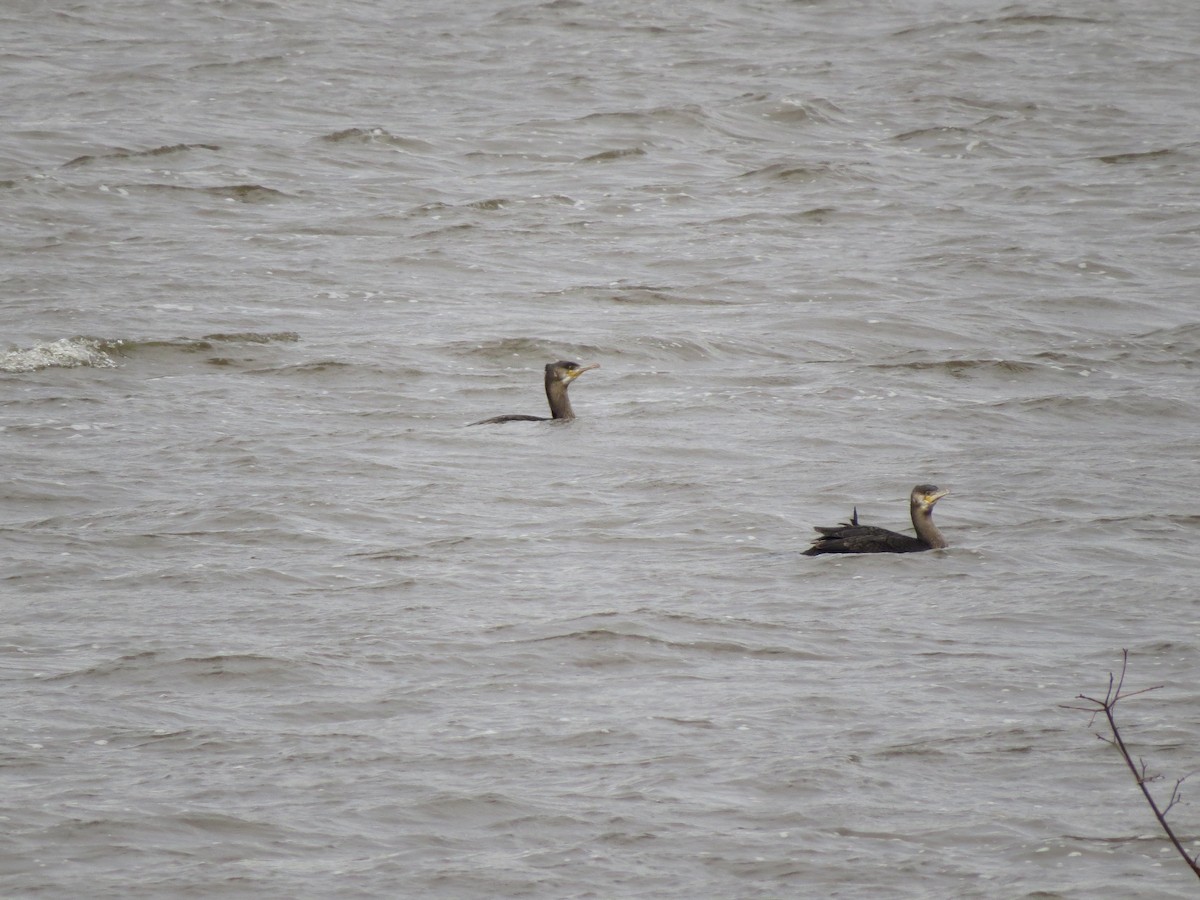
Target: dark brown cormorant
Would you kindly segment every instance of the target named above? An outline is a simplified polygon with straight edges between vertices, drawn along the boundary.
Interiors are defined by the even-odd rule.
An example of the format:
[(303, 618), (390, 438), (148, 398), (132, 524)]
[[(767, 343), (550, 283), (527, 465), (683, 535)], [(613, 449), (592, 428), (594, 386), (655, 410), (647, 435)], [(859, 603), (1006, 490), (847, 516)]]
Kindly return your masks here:
[(572, 381), (588, 370), (599, 368), (599, 364), (583, 366), (575, 362), (561, 360), (545, 365), (545, 388), (551, 412), (550, 417), (517, 414), (513, 415), (502, 415), (471, 423), (469, 425), (492, 424), (514, 421), (530, 421), (573, 420), (575, 416), (568, 397), (568, 387)]
[(903, 553), (945, 548), (948, 544), (932, 520), (932, 510), (935, 503), (950, 492), (928, 483), (914, 486), (910, 498), (910, 510), (916, 538), (875, 526), (859, 525), (856, 507), (850, 521), (836, 526), (815, 528), (821, 534), (814, 539), (812, 547), (805, 551), (805, 555), (812, 556), (829, 553)]

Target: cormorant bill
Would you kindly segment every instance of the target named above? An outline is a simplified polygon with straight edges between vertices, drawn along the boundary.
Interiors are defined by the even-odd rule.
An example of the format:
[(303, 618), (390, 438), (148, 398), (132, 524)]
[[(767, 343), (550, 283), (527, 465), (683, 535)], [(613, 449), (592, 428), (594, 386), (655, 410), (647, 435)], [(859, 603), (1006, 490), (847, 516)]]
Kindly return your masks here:
[(851, 521), (830, 527), (816, 526), (819, 536), (813, 540), (813, 545), (803, 553), (810, 556), (831, 553), (904, 553), (946, 548), (947, 542), (932, 520), (932, 509), (938, 500), (951, 492), (930, 484), (922, 484), (914, 487), (910, 497), (910, 510), (916, 538), (879, 527), (859, 525), (856, 506)]
[(502, 415), (471, 423), (469, 425), (494, 424), (515, 421), (573, 420), (575, 416), (568, 397), (568, 388), (571, 382), (585, 372), (601, 367), (597, 364), (582, 366), (576, 362), (560, 360), (545, 366), (545, 389), (551, 412), (550, 417), (517, 414), (511, 415)]

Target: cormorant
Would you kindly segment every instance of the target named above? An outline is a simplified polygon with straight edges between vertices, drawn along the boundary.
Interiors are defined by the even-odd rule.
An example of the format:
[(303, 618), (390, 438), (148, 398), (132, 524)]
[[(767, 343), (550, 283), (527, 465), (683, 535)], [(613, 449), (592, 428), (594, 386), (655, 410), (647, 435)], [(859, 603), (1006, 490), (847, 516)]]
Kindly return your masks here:
[(573, 420), (575, 416), (568, 397), (568, 387), (573, 380), (588, 370), (599, 368), (599, 364), (583, 366), (575, 362), (562, 360), (545, 365), (545, 388), (551, 412), (550, 417), (517, 414), (513, 415), (502, 415), (468, 424), (473, 425), (502, 423), (512, 421), (530, 421)]
[(856, 506), (851, 521), (830, 527), (816, 526), (819, 535), (804, 555), (812, 556), (829, 553), (903, 553), (945, 548), (948, 544), (932, 520), (932, 510), (935, 503), (950, 492), (929, 484), (920, 484), (913, 488), (910, 498), (911, 517), (916, 534), (916, 538), (879, 527), (859, 525)]

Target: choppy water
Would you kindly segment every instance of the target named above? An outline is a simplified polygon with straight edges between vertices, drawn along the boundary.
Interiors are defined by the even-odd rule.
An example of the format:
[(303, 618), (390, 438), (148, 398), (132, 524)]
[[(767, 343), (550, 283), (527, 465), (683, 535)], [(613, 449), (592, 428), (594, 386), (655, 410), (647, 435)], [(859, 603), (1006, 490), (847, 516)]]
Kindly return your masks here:
[[(119, 2), (10, 3), (0, 14), (0, 256), (3, 260), (0, 449), (8, 477), (0, 512), (3, 815), (0, 890), (7, 897), (1194, 897), (1196, 881), (1163, 841), (1121, 762), (1064, 703), (1102, 687), (1128, 647), (1131, 687), (1164, 686), (1124, 707), (1130, 743), (1170, 783), (1200, 762), (1198, 536), (1200, 145), (1200, 8), (1189, 2), (533, 2)], [(897, 557), (803, 558), (812, 526), (845, 518), (904, 528), (908, 488), (925, 480), (952, 489), (936, 513), (951, 550)], [(574, 384), (575, 423), (462, 427), (493, 413), (545, 413), (540, 369), (558, 357), (602, 364)], [(1200, 850), (1200, 808), (1186, 793), (1170, 820)]]

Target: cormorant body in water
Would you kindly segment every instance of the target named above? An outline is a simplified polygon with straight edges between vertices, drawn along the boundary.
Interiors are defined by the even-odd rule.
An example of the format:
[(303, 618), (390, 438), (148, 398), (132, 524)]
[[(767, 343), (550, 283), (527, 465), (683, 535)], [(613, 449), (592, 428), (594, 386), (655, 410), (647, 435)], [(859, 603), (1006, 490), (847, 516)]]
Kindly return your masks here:
[(819, 534), (805, 554), (811, 556), (830, 553), (903, 553), (945, 548), (948, 544), (932, 520), (932, 510), (935, 503), (950, 492), (929, 484), (914, 486), (910, 498), (910, 510), (916, 537), (898, 533), (884, 528), (859, 524), (856, 507), (850, 521), (836, 526), (815, 526)]
[(599, 368), (599, 364), (583, 366), (576, 362), (560, 360), (545, 366), (545, 389), (551, 412), (550, 417), (517, 414), (509, 415), (502, 415), (471, 423), (469, 425), (494, 424), (515, 421), (573, 420), (575, 416), (568, 397), (568, 387), (573, 380), (588, 370)]

